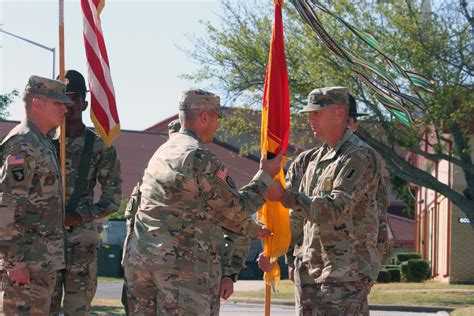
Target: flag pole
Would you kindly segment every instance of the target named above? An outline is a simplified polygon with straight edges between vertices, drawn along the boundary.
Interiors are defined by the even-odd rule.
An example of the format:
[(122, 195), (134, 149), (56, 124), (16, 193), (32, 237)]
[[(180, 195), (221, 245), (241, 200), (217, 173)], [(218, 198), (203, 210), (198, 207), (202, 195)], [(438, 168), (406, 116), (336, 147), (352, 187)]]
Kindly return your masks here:
[[(65, 63), (64, 40), (64, 0), (59, 0), (59, 78), (63, 83), (65, 80)], [(65, 162), (66, 156), (66, 147), (65, 143), (66, 139), (65, 135), (66, 131), (66, 122), (64, 118), (60, 126), (60, 165), (62, 182), (63, 194), (63, 202), (66, 198), (66, 166)]]
[(265, 287), (265, 316), (270, 316), (271, 298), (271, 285), (266, 284)]

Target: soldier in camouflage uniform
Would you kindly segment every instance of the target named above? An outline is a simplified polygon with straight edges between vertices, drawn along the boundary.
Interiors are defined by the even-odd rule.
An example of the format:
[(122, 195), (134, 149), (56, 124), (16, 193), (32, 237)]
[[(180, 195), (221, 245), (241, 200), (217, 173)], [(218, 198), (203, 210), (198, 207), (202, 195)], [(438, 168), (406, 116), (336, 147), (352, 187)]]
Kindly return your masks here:
[(279, 186), (280, 193), (271, 192), (269, 196), (281, 199), (285, 206), (292, 208), (295, 215), (305, 219), (303, 242), (297, 253), (295, 264), (298, 274), (311, 277), (317, 286), (312, 302), (312, 315), (352, 315), (369, 314), (364, 307), (368, 295), (379, 270), (380, 260), (376, 247), (379, 224), (379, 210), (376, 196), (381, 177), (381, 166), (380, 159), (374, 150), (357, 137), (347, 127), (347, 116), (349, 108), (349, 95), (346, 87), (333, 87), (313, 90), (309, 96), (307, 105), (301, 112), (310, 112), (310, 123), (316, 137), (325, 141), (324, 145), (313, 153), (304, 175), (299, 190), (291, 187), (285, 191)]
[(3, 253), (4, 264), (7, 274), (4, 279), (3, 312), (7, 315), (49, 315), (50, 305), (56, 280), (59, 276), (59, 271), (65, 267), (65, 255), (64, 210), (59, 163), (53, 146), (47, 135), (48, 131), (59, 126), (67, 110), (65, 104), (73, 103), (65, 94), (65, 85), (58, 81), (31, 75), (23, 95), (27, 119), (15, 127), (4, 139), (0, 148), (0, 154), (2, 162), (0, 172), (0, 242), (8, 250)]
[[(314, 281), (314, 277), (308, 275), (306, 266), (299, 264), (297, 269), (295, 269), (295, 257), (302, 258), (301, 248), (303, 240), (304, 219), (292, 213), (290, 219), (292, 235), (292, 241), (286, 256), (286, 263), (288, 264), (289, 276), (295, 283), (295, 306), (297, 315), (311, 315), (313, 308), (313, 299), (316, 295), (318, 288), (318, 284)], [(290, 166), (286, 174), (286, 184), (289, 189), (299, 190), (303, 177), (310, 162), (316, 158), (319, 146), (301, 153)], [(388, 203), (386, 188), (382, 178), (377, 194), (377, 205), (379, 209), (379, 221), (380, 221), (378, 233), (377, 246), (381, 260), (382, 260), (386, 242), (388, 239), (388, 229), (386, 215)], [(368, 115), (364, 113), (358, 113), (355, 99), (349, 94), (350, 104), (348, 122), (349, 127), (354, 133), (357, 128), (357, 117)], [(316, 249), (311, 249), (314, 253), (313, 258), (313, 275), (320, 274), (323, 268), (323, 263), (322, 258), (317, 258), (316, 254), (321, 252)], [(259, 265), (265, 272), (271, 269), (268, 258), (260, 258)], [(364, 302), (364, 309), (368, 311), (368, 303)]]
[[(233, 293), (234, 283), (237, 282), (239, 273), (245, 266), (245, 261), (248, 255), (250, 248), (250, 239), (244, 236), (240, 236), (228, 230), (224, 229), (224, 238), (221, 253), (221, 264), (217, 264), (211, 268), (211, 271), (216, 271), (215, 277), (211, 277), (211, 281), (219, 281), (219, 276), (222, 275), (220, 282), (221, 283), (215, 284), (210, 287), (213, 292), (213, 298), (211, 304), (211, 315), (219, 315), (221, 297), (223, 299), (228, 299)], [(179, 119), (169, 123), (168, 127), (170, 136), (179, 131), (181, 126)], [(220, 240), (216, 240), (216, 243), (220, 243)]]
[[(88, 315), (91, 303), (97, 287), (97, 255), (99, 243), (98, 225), (94, 220), (102, 218), (118, 210), (121, 200), (121, 187), (120, 164), (116, 151), (113, 146), (108, 147), (97, 134), (84, 126), (82, 119), (82, 113), (87, 107), (86, 95), (87, 91), (84, 78), (80, 73), (74, 70), (68, 70), (65, 75), (67, 85), (66, 92), (75, 103), (68, 106), (68, 112), (66, 116), (66, 219), (68, 243), (67, 248), (67, 264), (61, 279), (57, 282), (53, 304), (52, 311), (58, 315), (64, 286), (64, 315)], [(101, 186), (101, 195), (98, 201), (94, 204), (94, 189), (97, 183)], [(88, 167), (82, 170), (83, 175), (81, 178), (81, 163), (82, 159)], [(90, 142), (90, 152), (86, 153), (86, 142)]]
[[(379, 208), (379, 218), (380, 224), (378, 233), (377, 244), (377, 248), (382, 262), (387, 254), (390, 242), (390, 236), (388, 224), (387, 219), (387, 212), (389, 204), (387, 189), (384, 181), (382, 176), (378, 187), (377, 198), (377, 204)], [(354, 98), (350, 94), (350, 106), (348, 116), (348, 124), (350, 129), (355, 133), (358, 128), (358, 117), (362, 117), (368, 115), (367, 113), (362, 113), (358, 112), (356, 102)]]
[(218, 125), (220, 101), (218, 96), (202, 90), (189, 90), (184, 92), (179, 103), (182, 128), (157, 150), (145, 170), (140, 186), (141, 198), (135, 218), (134, 232), (128, 243), (124, 260), (125, 275), (128, 287), (127, 297), (130, 315), (211, 315), (211, 307), (221, 275), (220, 246), (223, 234), (222, 227), (239, 234), (253, 237), (262, 233), (262, 228), (248, 217), (266, 202), (263, 196), (274, 183), (273, 178), (277, 173), (281, 164), (281, 154), (272, 160), (262, 159), (261, 169), (247, 186), (238, 191), (225, 166), (203, 145), (211, 142)]

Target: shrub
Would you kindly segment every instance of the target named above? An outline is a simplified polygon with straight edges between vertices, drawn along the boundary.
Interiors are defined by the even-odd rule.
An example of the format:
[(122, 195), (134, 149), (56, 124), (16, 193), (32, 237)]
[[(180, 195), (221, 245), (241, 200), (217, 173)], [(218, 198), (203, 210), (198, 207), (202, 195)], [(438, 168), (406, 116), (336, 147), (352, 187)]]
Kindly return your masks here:
[(398, 268), (394, 268), (388, 269), (387, 270), (390, 274), (390, 278), (391, 282), (400, 282), (401, 280), (401, 272), (399, 266)]
[(409, 273), (408, 268), (408, 264), (409, 263), (405, 262), (400, 265), (402, 275), (405, 280), (407, 280), (407, 277), (406, 277)]
[(396, 265), (399, 265), (411, 259), (421, 259), (421, 255), (417, 253), (398, 253), (394, 255), (394, 259), (393, 263)]
[(389, 271), (384, 270), (380, 270), (377, 278), (377, 282), (382, 283), (389, 283), (391, 280), (391, 275)]
[(382, 265), (381, 269), (384, 270), (396, 269), (400, 270), (400, 265), (395, 265), (392, 264), (388, 265)]
[(421, 259), (411, 259), (406, 262), (402, 264), (402, 272), (403, 276), (407, 281), (412, 282), (420, 282), (426, 280), (430, 277), (430, 266), (428, 261)]

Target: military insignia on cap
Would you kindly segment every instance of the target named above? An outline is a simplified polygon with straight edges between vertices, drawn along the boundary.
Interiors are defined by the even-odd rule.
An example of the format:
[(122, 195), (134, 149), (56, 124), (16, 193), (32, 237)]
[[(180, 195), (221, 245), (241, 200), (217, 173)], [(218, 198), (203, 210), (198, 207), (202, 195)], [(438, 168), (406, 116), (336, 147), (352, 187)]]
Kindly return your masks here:
[(232, 189), (236, 189), (236, 186), (233, 180), (230, 176), (227, 176), (226, 178), (226, 182), (230, 188), (231, 187)]
[(19, 169), (15, 170), (12, 170), (12, 174), (15, 181), (19, 182), (23, 181), (25, 177), (23, 169)]

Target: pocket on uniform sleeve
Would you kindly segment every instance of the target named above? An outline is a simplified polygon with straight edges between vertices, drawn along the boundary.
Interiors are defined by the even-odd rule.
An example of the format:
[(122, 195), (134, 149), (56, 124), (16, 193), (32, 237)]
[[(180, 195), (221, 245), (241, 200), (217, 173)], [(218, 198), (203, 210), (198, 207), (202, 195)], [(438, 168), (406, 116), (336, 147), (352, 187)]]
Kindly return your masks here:
[(2, 204), (3, 197), (3, 193), (0, 193), (0, 243), (3, 241), (7, 241), (12, 239), (12, 231), (14, 220), (14, 210), (3, 205)]

